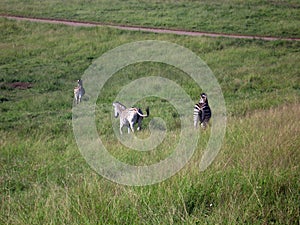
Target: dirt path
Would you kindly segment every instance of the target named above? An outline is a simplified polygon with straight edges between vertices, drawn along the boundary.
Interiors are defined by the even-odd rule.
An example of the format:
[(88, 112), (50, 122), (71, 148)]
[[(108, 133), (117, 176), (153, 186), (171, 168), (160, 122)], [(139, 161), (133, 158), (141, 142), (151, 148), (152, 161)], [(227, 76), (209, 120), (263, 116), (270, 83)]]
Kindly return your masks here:
[(240, 35), (233, 34), (215, 33), (206, 32), (188, 31), (171, 29), (153, 28), (141, 27), (137, 26), (115, 25), (101, 23), (93, 22), (86, 22), (67, 20), (46, 19), (44, 18), (34, 18), (18, 16), (0, 15), (0, 17), (4, 17), (8, 19), (21, 20), (25, 21), (38, 22), (57, 24), (62, 24), (72, 26), (82, 26), (86, 27), (105, 26), (123, 30), (138, 31), (157, 33), (170, 34), (184, 35), (191, 36), (196, 36), (219, 37), (223, 37), (243, 39), (255, 39), (269, 41), (283, 40), (288, 41), (300, 41), (300, 38), (286, 38), (274, 37), (262, 36)]

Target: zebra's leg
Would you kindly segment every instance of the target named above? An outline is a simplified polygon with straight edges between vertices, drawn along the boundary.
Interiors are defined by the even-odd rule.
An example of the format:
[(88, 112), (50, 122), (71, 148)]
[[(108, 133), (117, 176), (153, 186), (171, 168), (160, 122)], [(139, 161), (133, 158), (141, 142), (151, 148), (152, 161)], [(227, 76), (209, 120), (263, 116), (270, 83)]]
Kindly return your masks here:
[(194, 117), (194, 128), (198, 128), (199, 118), (199, 116), (195, 116), (197, 117)]
[[(134, 126), (133, 128), (134, 123), (130, 123), (130, 127), (132, 132), (134, 133)], [(129, 133), (130, 133), (130, 129), (128, 128)]]
[(82, 98), (81, 94), (80, 93), (78, 99), (79, 101), (80, 104)]
[(198, 121), (194, 121), (194, 128), (198, 128)]
[(74, 95), (74, 103), (78, 104), (77, 103), (77, 97), (75, 93)]
[(141, 116), (138, 120), (138, 126), (137, 130), (140, 131), (142, 129), (141, 125), (142, 121), (142, 117)]
[(121, 121), (120, 122), (120, 128), (119, 128), (121, 136), (123, 134), (122, 129), (123, 125)]

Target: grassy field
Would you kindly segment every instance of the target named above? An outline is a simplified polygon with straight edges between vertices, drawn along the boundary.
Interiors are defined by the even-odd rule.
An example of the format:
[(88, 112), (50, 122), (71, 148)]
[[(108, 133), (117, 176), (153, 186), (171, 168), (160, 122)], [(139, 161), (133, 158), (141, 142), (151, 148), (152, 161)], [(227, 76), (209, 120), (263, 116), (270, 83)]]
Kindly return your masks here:
[(249, 1), (235, 0), (218, 1), (212, 0), (193, 1), (180, 0), (176, 1), (154, 0), (141, 1), (133, 0), (124, 1), (120, 0), (90, 0), (86, 1), (74, 0), (65, 1), (57, 0), (46, 1), (28, 0), (0, 0), (0, 13), (27, 16), (66, 19), (81, 20), (120, 24), (148, 26), (153, 27), (163, 27), (179, 29), (242, 34), (285, 37), (299, 37), (300, 31), (300, 3), (296, 0), (274, 0), (270, 1), (256, 0), (247, 0)]
[[(0, 160), (0, 224), (7, 224), (276, 224), (299, 224), (299, 195), (300, 127), (299, 121), (300, 105), (299, 55), (300, 42), (271, 42), (217, 38), (203, 38), (121, 31), (107, 28), (85, 28), (12, 21), (1, 19), (0, 83), (1, 87), (0, 120), (1, 149)], [(191, 161), (177, 174), (164, 182), (149, 186), (133, 187), (119, 185), (105, 179), (92, 170), (82, 157), (77, 147), (72, 130), (72, 112), (73, 90), (76, 81), (94, 60), (109, 50), (122, 44), (139, 40), (160, 40), (173, 42), (192, 50), (208, 64), (222, 87), (228, 113), (227, 132), (220, 152), (212, 165), (205, 172), (200, 172), (198, 166), (205, 146), (199, 143)], [(130, 150), (115, 142), (110, 130), (111, 102), (123, 85), (143, 76), (162, 76), (176, 81), (196, 102), (200, 92), (185, 74), (161, 64), (151, 63), (140, 63), (125, 68), (114, 75), (105, 86), (97, 104), (98, 131), (108, 145), (111, 153), (129, 163), (152, 163), (168, 155), (170, 149), (158, 154), (132, 154), (128, 157)], [(142, 105), (151, 104), (152, 116), (157, 115), (164, 118), (169, 128), (169, 137), (163, 145), (173, 146), (178, 133), (177, 120), (170, 116), (171, 107), (167, 106), (166, 110), (159, 111), (163, 103), (158, 99), (145, 99)], [(22, 90), (11, 86), (17, 82), (29, 82), (33, 88)], [(207, 142), (209, 130), (203, 134), (203, 142)], [(147, 137), (147, 128), (138, 135)], [(144, 127), (150, 122), (146, 118)]]

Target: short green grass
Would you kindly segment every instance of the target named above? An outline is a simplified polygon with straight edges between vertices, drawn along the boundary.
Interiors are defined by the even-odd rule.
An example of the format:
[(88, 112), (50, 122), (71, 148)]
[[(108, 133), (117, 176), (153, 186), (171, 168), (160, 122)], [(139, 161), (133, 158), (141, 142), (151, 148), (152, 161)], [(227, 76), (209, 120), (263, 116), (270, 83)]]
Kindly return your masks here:
[[(219, 38), (207, 38), (160, 35), (123, 31), (106, 28), (84, 28), (13, 21), (1, 19), (0, 83), (1, 87), (0, 162), (0, 224), (200, 224), (299, 224), (299, 205), (299, 126), (299, 57), (300, 43), (279, 41), (273, 42)], [(72, 130), (72, 113), (73, 87), (91, 63), (107, 51), (122, 44), (140, 40), (161, 40), (173, 42), (192, 50), (208, 64), (222, 87), (228, 113), (227, 132), (219, 154), (211, 166), (203, 172), (198, 171), (204, 145), (199, 144), (190, 162), (177, 174), (164, 182), (153, 185), (138, 187), (123, 186), (107, 180), (91, 169), (79, 152)], [(172, 111), (171, 106), (158, 99), (145, 99), (139, 103), (144, 107), (148, 104), (152, 106), (152, 113), (166, 119), (169, 136), (161, 154), (137, 154), (116, 142), (111, 132), (110, 121), (112, 111), (111, 102), (123, 85), (139, 77), (160, 75), (174, 80), (187, 91), (196, 102), (201, 91), (185, 74), (162, 64), (152, 63), (140, 63), (125, 68), (114, 75), (106, 85), (97, 103), (96, 118), (98, 131), (108, 145), (111, 153), (123, 160), (132, 163), (152, 163), (165, 157), (169, 153), (166, 144), (173, 145), (179, 128), (169, 111), (158, 111), (164, 106)], [(26, 90), (13, 89), (8, 85), (14, 82), (30, 82), (34, 87)], [(148, 135), (147, 125), (151, 118), (144, 121), (145, 130), (136, 135), (143, 137)], [(200, 133), (205, 144), (210, 131)]]
[(42, 1), (32, 0), (0, 0), (0, 13), (27, 16), (92, 21), (106, 23), (147, 26), (154, 27), (162, 27), (189, 30), (196, 30), (210, 32), (232, 33), (254, 35), (286, 37), (299, 37), (300, 33), (300, 15), (299, 11), (300, 5), (299, 1), (295, 0), (274, 0), (270, 1), (256, 0), (228, 0), (224, 1), (206, 0), (202, 1), (182, 0), (171, 1), (159, 0), (149, 0), (145, 1), (129, 0), (125, 1), (119, 0), (90, 0), (86, 1), (76, 0), (61, 1), (61, 0)]

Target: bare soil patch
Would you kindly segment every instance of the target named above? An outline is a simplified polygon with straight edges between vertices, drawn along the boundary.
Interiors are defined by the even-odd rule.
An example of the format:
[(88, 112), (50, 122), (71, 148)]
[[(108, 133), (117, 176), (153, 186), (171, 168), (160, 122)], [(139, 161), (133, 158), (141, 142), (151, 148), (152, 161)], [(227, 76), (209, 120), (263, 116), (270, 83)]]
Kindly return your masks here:
[(3, 86), (5, 86), (10, 88), (17, 89), (25, 90), (33, 87), (33, 84), (28, 82), (15, 82), (11, 83), (8, 83)]

